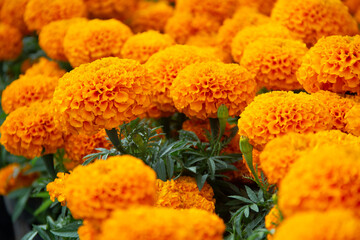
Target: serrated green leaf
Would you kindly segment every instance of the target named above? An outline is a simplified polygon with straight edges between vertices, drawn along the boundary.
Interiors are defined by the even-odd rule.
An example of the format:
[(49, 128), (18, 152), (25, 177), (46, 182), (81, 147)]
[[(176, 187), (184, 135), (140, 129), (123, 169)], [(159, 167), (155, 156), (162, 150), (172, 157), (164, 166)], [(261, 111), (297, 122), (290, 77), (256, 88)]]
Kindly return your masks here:
[(37, 231), (37, 232), (42, 239), (43, 237), (43, 240), (52, 240), (52, 239), (49, 235), (43, 228), (47, 227), (44, 225), (40, 226), (36, 225), (32, 225), (34, 230)]
[(257, 195), (250, 187), (246, 186), (245, 187), (247, 194), (249, 197), (253, 202), (257, 202), (259, 201), (257, 197)]
[(78, 222), (73, 222), (67, 225), (57, 229), (50, 230), (50, 232), (57, 236), (64, 237), (72, 238), (76, 238), (78, 237), (78, 233), (77, 232), (78, 228), (82, 225), (82, 222), (76, 221)]
[(247, 219), (248, 218), (250, 214), (250, 210), (248, 206), (246, 206), (246, 208), (244, 210), (244, 215)]
[(199, 191), (201, 191), (201, 190), (203, 187), (208, 177), (208, 174), (204, 174), (206, 175), (196, 175), (196, 180)]
[(179, 139), (182, 140), (198, 142), (200, 142), (199, 138), (198, 137), (194, 132), (190, 131), (181, 130), (177, 132), (179, 133)]
[(167, 179), (166, 173), (166, 169), (164, 161), (161, 160), (157, 162), (154, 167), (154, 171), (156, 172), (157, 176), (157, 178), (161, 179), (162, 181), (166, 181)]
[(24, 235), (21, 239), (22, 240), (33, 240), (36, 236), (38, 234), (37, 232), (33, 230), (34, 231), (31, 231)]
[(229, 198), (233, 198), (239, 200), (244, 203), (246, 203), (253, 204), (254, 202), (249, 199), (246, 198), (241, 196), (229, 196)]
[(167, 176), (170, 178), (172, 178), (174, 174), (174, 168), (175, 162), (174, 164), (174, 159), (172, 159), (172, 158), (168, 156), (167, 159), (166, 164), (167, 162), (166, 166)]
[(257, 205), (256, 204), (252, 204), (251, 206), (250, 204), (250, 209), (251, 209), (256, 212), (259, 212), (259, 209)]

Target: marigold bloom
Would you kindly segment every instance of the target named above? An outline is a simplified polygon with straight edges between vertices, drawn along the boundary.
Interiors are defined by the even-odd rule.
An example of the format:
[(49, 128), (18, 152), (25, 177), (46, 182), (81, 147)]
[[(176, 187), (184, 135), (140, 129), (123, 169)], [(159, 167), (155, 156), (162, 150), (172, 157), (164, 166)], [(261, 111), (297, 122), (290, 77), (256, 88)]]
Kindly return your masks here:
[(132, 30), (136, 33), (143, 32), (151, 30), (154, 30), (163, 32), (165, 28), (167, 21), (172, 17), (174, 13), (174, 9), (165, 2), (157, 2), (143, 1), (139, 3), (139, 6), (132, 16), (129, 24)]
[(84, 166), (80, 165), (75, 168), (66, 181), (64, 193), (66, 197), (67, 205), (72, 214), (75, 218), (84, 218), (103, 219), (107, 218), (114, 209), (124, 209), (132, 206), (145, 205), (154, 205), (156, 200), (156, 174), (152, 169), (144, 164), (141, 160), (129, 155), (118, 156), (110, 157), (106, 160), (99, 160), (90, 165)]
[(66, 185), (66, 181), (69, 176), (69, 174), (60, 172), (58, 173), (57, 174), (57, 178), (53, 181), (47, 184), (46, 189), (49, 193), (51, 201), (55, 202), (55, 197), (60, 202), (62, 206), (65, 206), (66, 202), (66, 197), (64, 193), (65, 185)]
[(293, 165), (281, 183), (278, 195), (279, 197), (279, 207), (285, 217), (289, 217), (295, 214), (306, 211), (327, 211), (331, 209), (340, 208), (351, 210), (359, 214), (360, 206), (359, 202), (360, 196), (360, 163), (359, 159), (360, 151), (359, 145), (343, 145), (339, 146), (337, 144), (320, 146), (302, 155)]
[(285, 219), (277, 229), (273, 239), (276, 240), (332, 240), (340, 239), (347, 240), (354, 240), (358, 239), (358, 228), (360, 225), (360, 220), (351, 211), (337, 210), (331, 210), (326, 212), (316, 212), (312, 211), (298, 214), (289, 218)]
[(233, 39), (231, 45), (231, 51), (234, 61), (240, 63), (241, 59), (246, 48), (249, 44), (257, 40), (263, 40), (265, 38), (275, 38), (290, 39), (294, 39), (294, 35), (285, 27), (277, 23), (271, 22), (270, 23), (254, 26), (250, 26), (246, 27), (237, 33)]
[(257, 9), (259, 11), (264, 14), (269, 15), (270, 15), (271, 12), (277, 0), (251, 0), (253, 1), (245, 0), (237, 0), (238, 6), (239, 7), (248, 7)]
[(355, 104), (346, 114), (345, 117), (345, 121), (346, 125), (345, 128), (346, 132), (350, 133), (356, 136), (360, 136), (360, 106), (359, 104)]
[(50, 101), (46, 101), (42, 102), (35, 102), (28, 106), (21, 107), (10, 113), (5, 120), (0, 129), (1, 135), (0, 143), (4, 146), (6, 150), (15, 155), (23, 156), (30, 159), (44, 155), (54, 153), (63, 146), (63, 135), (57, 122), (54, 121), (54, 114), (53, 107)]
[(181, 210), (177, 209), (163, 208), (140, 207), (138, 208), (132, 208), (124, 210), (118, 210), (113, 213), (111, 217), (102, 224), (102, 230), (101, 239), (106, 240), (116, 240), (120, 239), (135, 240), (139, 239), (154, 240), (166, 240), (170, 239), (175, 240), (219, 240), (223, 239), (223, 233), (225, 230), (225, 226), (222, 219), (216, 215), (200, 209), (185, 209)]
[[(269, 213), (266, 215), (265, 220), (265, 226), (267, 230), (272, 231), (276, 229), (277, 229), (278, 225), (280, 224), (282, 219), (281, 214), (278, 208), (278, 206), (273, 206)], [(272, 235), (268, 235), (267, 238), (269, 240), (273, 239), (273, 237)]]
[(358, 23), (360, 23), (360, 7), (359, 10), (356, 12), (355, 17)]
[(29, 68), (24, 72), (27, 77), (40, 75), (59, 78), (63, 76), (66, 72), (65, 70), (60, 68), (58, 64), (54, 61), (51, 61), (44, 57), (41, 57), (40, 59)]
[(308, 52), (303, 59), (303, 62), (297, 73), (298, 80), (303, 86), (306, 91), (312, 93), (321, 90), (326, 90), (339, 93), (351, 92), (360, 93), (360, 57), (358, 53), (360, 46), (360, 35), (352, 37), (348, 36), (332, 36), (320, 39)]
[(266, 145), (260, 156), (260, 164), (264, 172), (268, 179), (269, 183), (274, 184), (279, 184), (286, 175), (296, 161), (305, 153), (319, 146), (326, 144), (331, 144), (355, 146), (360, 144), (360, 138), (350, 135), (337, 130), (332, 130), (330, 131), (322, 131), (315, 133), (306, 134), (292, 133), (273, 139)]
[(34, 180), (38, 177), (37, 173), (26, 174), (25, 172), (30, 168), (28, 166), (23, 168), (21, 168), (19, 164), (15, 163), (12, 163), (3, 168), (0, 169), (0, 195), (6, 195), (15, 190), (25, 187), (30, 186)]
[(88, 11), (91, 18), (97, 18), (106, 19), (115, 18), (121, 20), (125, 20), (127, 19), (133, 14), (137, 7), (139, 0), (83, 0), (86, 6)]
[(323, 130), (329, 130), (333, 127), (332, 119), (325, 105), (319, 102), (312, 96), (305, 93), (296, 94), (292, 92), (279, 91), (277, 92), (272, 92), (259, 95), (247, 107), (242, 113), (238, 122), (239, 134), (242, 135), (247, 136), (254, 147), (260, 150), (264, 148), (265, 144), (276, 137), (283, 135), (290, 132), (303, 133), (317, 132)]
[(9, 60), (16, 59), (21, 53), (23, 45), (22, 40), (22, 35), (19, 30), (9, 25), (0, 22), (0, 60)]
[(101, 221), (97, 220), (92, 220), (94, 219), (89, 220), (85, 219), (83, 222), (83, 225), (78, 228), (78, 234), (80, 239), (83, 240), (97, 240), (99, 235), (101, 232)]
[(228, 64), (216, 62), (208, 62), (204, 63), (196, 63), (188, 66), (181, 71), (176, 78), (170, 88), (170, 95), (178, 111), (185, 113), (188, 117), (195, 117), (200, 119), (217, 118), (217, 111), (218, 107), (224, 104), (229, 110), (229, 116), (234, 116), (239, 115), (244, 108), (252, 101), (256, 93), (256, 83), (253, 78), (253, 75), (249, 73), (246, 69), (236, 64)]
[(88, 21), (84, 18), (73, 18), (71, 19), (66, 19), (62, 20), (54, 21), (44, 26), (41, 30), (39, 36), (39, 44), (44, 51), (45, 51), (47, 55), (53, 59), (61, 61), (67, 61), (67, 59), (64, 52), (64, 48), (63, 44), (65, 36), (70, 26), (73, 24)]
[(134, 60), (114, 58), (110, 57), (97, 60), (89, 64), (84, 64), (77, 68), (66, 74), (59, 80), (59, 84), (54, 93), (54, 102), (60, 115), (60, 119), (69, 131), (75, 133), (84, 133), (90, 135), (94, 134), (102, 128), (111, 129), (117, 127), (124, 122), (129, 122), (145, 112), (150, 104), (150, 90), (149, 77), (147, 71), (141, 64)]
[(217, 59), (214, 55), (201, 48), (193, 46), (177, 45), (167, 48), (152, 55), (146, 63), (145, 66), (148, 70), (150, 75), (151, 75), (153, 88), (152, 89), (153, 93), (152, 100), (159, 108), (161, 110), (165, 112), (175, 112), (175, 109), (173, 101), (170, 96), (170, 88), (173, 82), (177, 76), (179, 72), (187, 66), (191, 64), (199, 62), (216, 61)]
[(159, 51), (176, 44), (170, 36), (166, 34), (162, 34), (156, 31), (151, 30), (140, 34), (137, 34), (129, 38), (122, 47), (121, 54), (123, 58), (133, 59), (138, 61), (143, 64), (154, 54)]
[(356, 35), (359, 31), (357, 24), (355, 20), (348, 11), (347, 7), (339, 0), (295, 0), (291, 1), (283, 0), (278, 0), (274, 7), (271, 16), (273, 20), (277, 21), (286, 27), (307, 44), (311, 46), (315, 44), (320, 38), (333, 35)]
[(18, 108), (24, 106), (28, 106), (35, 102), (40, 102), (46, 100), (52, 99), (54, 91), (58, 83), (58, 77), (50, 77), (42, 75), (26, 76), (28, 75), (21, 75), (19, 79), (14, 81), (9, 85), (5, 89), (2, 94), (1, 102), (4, 112), (8, 114), (8, 113), (12, 112)]
[(82, 0), (29, 0), (25, 10), (24, 17), (25, 22), (29, 30), (35, 30), (40, 31), (42, 27), (50, 23), (50, 22), (65, 19), (80, 17), (86, 17), (87, 13), (86, 6)]
[(360, 0), (342, 0), (343, 3), (348, 7), (349, 11), (351, 14), (355, 14), (358, 9), (360, 9)]
[(22, 34), (26, 34), (30, 32), (29, 31), (24, 21), (24, 14), (26, 6), (29, 1), (30, 0), (4, 0), (3, 5), (1, 8), (0, 18), (1, 22), (5, 23), (14, 27), (18, 29)]
[(88, 21), (75, 23), (70, 26), (64, 38), (64, 49), (66, 58), (67, 58), (72, 66), (75, 67), (85, 63), (89, 63), (105, 57), (121, 57), (121, 49), (126, 41), (132, 34), (131, 30), (126, 25), (119, 21), (114, 19), (106, 20), (101, 20), (96, 19)]

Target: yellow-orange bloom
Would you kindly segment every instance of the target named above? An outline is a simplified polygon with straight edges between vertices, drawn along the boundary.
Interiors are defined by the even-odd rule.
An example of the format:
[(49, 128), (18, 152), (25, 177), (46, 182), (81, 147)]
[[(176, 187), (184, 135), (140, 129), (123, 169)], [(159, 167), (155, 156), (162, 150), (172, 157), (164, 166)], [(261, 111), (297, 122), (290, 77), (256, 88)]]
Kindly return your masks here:
[(88, 11), (91, 18), (97, 18), (106, 19), (115, 18), (121, 20), (126, 20), (133, 14), (137, 7), (139, 0), (83, 0), (86, 6)]
[(348, 7), (349, 11), (351, 14), (355, 14), (358, 9), (360, 9), (360, 0), (342, 0), (343, 3)]
[(115, 128), (124, 122), (128, 122), (135, 119), (146, 111), (150, 103), (150, 91), (149, 76), (146, 69), (139, 63), (135, 60), (114, 58), (104, 58), (88, 64), (84, 64), (78, 67), (66, 74), (59, 80), (59, 84), (54, 93), (54, 102), (60, 115), (60, 119), (68, 130), (74, 133), (84, 133), (90, 135), (94, 134), (102, 128), (110, 129)]
[(239, 7), (249, 7), (257, 9), (259, 11), (264, 14), (269, 15), (270, 15), (271, 12), (277, 0), (251, 0), (253, 1), (245, 0), (237, 0), (238, 6)]
[(80, 239), (83, 240), (97, 240), (101, 231), (101, 221), (92, 219), (90, 220), (86, 219), (83, 221), (83, 225), (78, 228), (78, 234)]
[(76, 67), (82, 64), (92, 62), (95, 60), (107, 57), (121, 57), (121, 49), (125, 42), (132, 34), (131, 30), (126, 25), (119, 21), (114, 19), (106, 20), (101, 20), (95, 19), (88, 21), (84, 21), (73, 24), (69, 27), (64, 39), (64, 46), (65, 56), (73, 67)]
[(357, 24), (355, 20), (348, 11), (347, 7), (339, 0), (294, 0), (290, 1), (286, 0), (278, 0), (275, 5), (271, 15), (272, 19), (282, 24), (295, 34), (307, 44), (311, 46), (315, 44), (322, 37), (334, 35), (356, 35), (359, 31)]
[(65, 185), (66, 185), (66, 181), (69, 176), (69, 174), (60, 172), (58, 173), (57, 174), (57, 178), (53, 181), (47, 184), (46, 189), (49, 193), (51, 201), (55, 202), (55, 197), (60, 202), (62, 206), (65, 206), (66, 202), (66, 197), (64, 193)]
[(52, 99), (54, 91), (58, 83), (58, 77), (51, 77), (43, 75), (21, 75), (19, 79), (14, 81), (9, 85), (5, 89), (2, 94), (1, 102), (4, 112), (8, 114), (8, 113), (12, 112), (20, 107), (24, 106), (28, 106), (35, 102), (40, 102), (46, 100)]
[(205, 183), (205, 184), (201, 191), (199, 191), (195, 178), (183, 176), (175, 180), (169, 180), (165, 182), (157, 179), (157, 199), (156, 206), (161, 207), (167, 207), (177, 209), (187, 209), (194, 208), (201, 209), (205, 210), (209, 212), (215, 212), (215, 203), (214, 194), (213, 190), (209, 184)]
[(359, 238), (358, 231), (360, 224), (360, 219), (354, 215), (351, 211), (337, 210), (332, 210), (325, 212), (317, 212), (313, 211), (297, 214), (289, 218), (285, 219), (277, 229), (273, 239), (276, 240), (339, 240), (356, 240)]
[(66, 197), (67, 205), (72, 214), (75, 218), (104, 219), (108, 218), (111, 212), (116, 209), (125, 209), (133, 206), (146, 205), (154, 205), (156, 200), (156, 173), (149, 167), (144, 164), (141, 160), (129, 155), (118, 156), (110, 157), (106, 160), (99, 160), (89, 165), (85, 166), (79, 165), (74, 169), (66, 181), (64, 193)]
[(45, 51), (47, 55), (53, 59), (61, 61), (68, 61), (65, 55), (64, 48), (63, 44), (65, 36), (70, 26), (73, 24), (88, 21), (84, 18), (73, 18), (71, 19), (66, 19), (62, 20), (54, 21), (44, 26), (41, 30), (39, 36), (39, 44), (41, 48)]
[(238, 116), (244, 108), (252, 101), (256, 93), (256, 83), (252, 75), (244, 68), (236, 64), (228, 64), (216, 62), (207, 62), (205, 63), (196, 63), (188, 66), (180, 71), (170, 88), (170, 95), (178, 111), (185, 113), (188, 117), (195, 117), (200, 119), (217, 118), (217, 109), (222, 105), (226, 105), (229, 111), (229, 116)]
[[(278, 206), (273, 206), (269, 213), (266, 215), (265, 220), (265, 226), (267, 230), (271, 231), (275, 231), (281, 222), (282, 220), (281, 214), (278, 208)], [(272, 235), (268, 235), (267, 238), (269, 240), (273, 239), (273, 237)]]
[(0, 195), (6, 195), (15, 190), (25, 187), (30, 186), (34, 180), (38, 177), (37, 173), (26, 174), (25, 172), (29, 169), (29, 166), (21, 168), (19, 164), (15, 163), (12, 163), (3, 168), (0, 169)]
[(279, 199), (278, 203), (279, 207), (285, 218), (292, 216), (301, 212), (310, 211), (327, 211), (331, 209), (339, 208), (348, 209), (358, 214), (360, 209), (359, 198), (360, 200), (360, 163), (359, 159), (360, 153), (360, 149), (359, 145), (338, 145), (334, 144), (320, 146), (304, 154), (294, 163), (286, 176), (281, 183), (278, 195)]
[(345, 130), (350, 133), (356, 136), (360, 136), (360, 104), (356, 104), (346, 113), (345, 118), (345, 124), (346, 122)]
[(5, 120), (0, 129), (1, 135), (0, 143), (4, 146), (6, 150), (15, 155), (23, 156), (29, 159), (56, 152), (58, 148), (63, 147), (63, 135), (59, 125), (54, 119), (54, 112), (53, 107), (50, 101), (46, 101), (42, 102), (35, 102), (28, 106), (21, 107), (10, 113)]
[(140, 34), (137, 34), (129, 38), (122, 47), (121, 54), (123, 58), (133, 59), (138, 61), (143, 64), (154, 54), (159, 51), (176, 44), (170, 36), (166, 34), (162, 34), (156, 31), (151, 30)]
[(5, 23), (14, 27), (18, 29), (22, 34), (26, 34), (30, 33), (24, 21), (24, 14), (26, 6), (29, 1), (30, 0), (3, 0), (3, 5), (0, 9), (1, 9), (0, 18), (1, 22)]
[(329, 130), (333, 127), (332, 119), (325, 105), (317, 101), (317, 99), (312, 96), (305, 93), (296, 94), (292, 92), (279, 91), (277, 92), (272, 92), (259, 95), (247, 107), (242, 113), (238, 122), (239, 134), (246, 136), (249, 138), (251, 144), (257, 149), (262, 150), (267, 142), (277, 137), (290, 132), (303, 133), (317, 132), (323, 130)]
[(102, 224), (101, 240), (116, 240), (120, 239), (133, 240), (143, 239), (150, 240), (208, 240), (222, 240), (225, 227), (223, 220), (216, 215), (200, 209), (186, 209), (180, 210), (178, 209), (162, 208), (140, 207), (138, 208), (132, 208), (124, 210), (118, 210), (113, 213), (111, 217)]
[(360, 94), (360, 57), (358, 53), (360, 48), (360, 35), (352, 37), (348, 36), (332, 36), (320, 39), (308, 52), (303, 59), (303, 62), (297, 73), (298, 79), (306, 91), (312, 93), (321, 90), (326, 90), (339, 93), (351, 92)]
[(161, 110), (165, 112), (175, 112), (175, 109), (173, 101), (170, 96), (170, 87), (180, 71), (184, 69), (188, 65), (199, 62), (216, 61), (217, 59), (214, 55), (201, 48), (193, 46), (177, 45), (167, 48), (152, 55), (146, 63), (145, 66), (147, 68), (152, 79), (152, 87), (153, 95), (152, 100), (159, 108)]
[(24, 17), (25, 22), (29, 30), (35, 30), (40, 31), (42, 27), (50, 23), (50, 22), (65, 19), (80, 17), (86, 17), (87, 13), (86, 6), (82, 0), (29, 0), (25, 10)]
[(0, 59), (1, 61), (5, 60), (9, 60), (16, 59), (21, 53), (23, 45), (22, 40), (22, 35), (19, 30), (9, 25), (0, 22)]
[(38, 59), (36, 63), (35, 63), (24, 72), (27, 77), (40, 75), (59, 78), (63, 76), (66, 72), (65, 70), (60, 68), (58, 64), (54, 61), (51, 61), (44, 57), (42, 57)]
[(360, 8), (359, 8), (355, 15), (355, 17), (358, 23), (360, 23)]

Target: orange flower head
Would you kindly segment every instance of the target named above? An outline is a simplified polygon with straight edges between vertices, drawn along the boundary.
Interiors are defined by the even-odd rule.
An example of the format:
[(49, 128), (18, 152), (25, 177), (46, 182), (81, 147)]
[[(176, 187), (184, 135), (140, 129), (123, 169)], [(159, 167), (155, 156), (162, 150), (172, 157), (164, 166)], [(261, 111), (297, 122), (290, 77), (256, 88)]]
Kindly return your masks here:
[(217, 118), (217, 110), (222, 104), (226, 105), (229, 110), (229, 116), (238, 116), (244, 108), (254, 99), (256, 92), (256, 83), (252, 75), (244, 68), (236, 64), (228, 64), (217, 62), (207, 62), (203, 63), (196, 63), (188, 66), (181, 71), (176, 78), (170, 88), (170, 94), (177, 110), (184, 113), (190, 117), (195, 117), (200, 119)]
[(65, 70), (60, 68), (58, 64), (54, 61), (51, 61), (44, 57), (40, 57), (36, 63), (35, 63), (25, 71), (25, 75), (29, 77), (32, 76), (40, 75), (59, 78), (63, 76), (66, 72)]
[(83, 240), (97, 240), (101, 233), (100, 230), (101, 232), (100, 226), (101, 228), (101, 221), (92, 219), (90, 220), (86, 219), (83, 221), (83, 225), (78, 228), (78, 234), (80, 239)]
[(133, 206), (146, 205), (153, 206), (156, 201), (156, 174), (151, 168), (144, 164), (141, 160), (128, 155), (110, 157), (106, 160), (99, 160), (89, 165), (85, 166), (80, 165), (75, 168), (67, 179), (65, 186), (64, 193), (66, 197), (67, 205), (71, 212), (74, 218), (99, 219), (104, 219), (108, 218), (111, 212), (116, 209), (125, 209)]
[(46, 25), (53, 21), (54, 21), (79, 17), (87, 17), (87, 11), (86, 6), (82, 0), (29, 0), (25, 10), (24, 17), (25, 22), (29, 30), (34, 30), (39, 31)]
[(146, 63), (145, 66), (147, 68), (152, 79), (151, 79), (153, 87), (152, 90), (152, 101), (157, 105), (159, 109), (165, 112), (176, 112), (172, 98), (170, 96), (170, 87), (180, 71), (184, 69), (188, 65), (199, 62), (216, 61), (217, 59), (214, 55), (201, 48), (193, 46), (177, 45), (167, 48), (152, 55)]
[(131, 29), (121, 22), (115, 19), (105, 20), (94, 19), (94, 20), (79, 22), (70, 26), (64, 38), (64, 48), (65, 56), (73, 67), (76, 67), (82, 64), (92, 62), (95, 60), (107, 57), (121, 57), (121, 49), (128, 38), (132, 36)]
[[(274, 231), (278, 227), (281, 222), (281, 214), (278, 208), (278, 206), (273, 206), (269, 213), (265, 216), (265, 225), (266, 229), (270, 231)], [(272, 235), (268, 235), (267, 238), (268, 240), (272, 240), (273, 238), (273, 236)]]
[(323, 130), (328, 130), (332, 128), (333, 124), (332, 119), (325, 105), (319, 102), (312, 96), (305, 93), (296, 94), (292, 92), (278, 91), (276, 92), (271, 92), (259, 95), (247, 107), (242, 113), (238, 122), (239, 132), (240, 136), (243, 135), (248, 137), (252, 145), (259, 150), (263, 149), (267, 142), (277, 137), (290, 132), (303, 133), (317, 132)]
[(240, 65), (246, 68), (250, 72), (255, 75), (255, 79), (259, 87), (265, 87), (271, 90), (293, 90), (302, 89), (301, 84), (297, 81), (296, 72), (302, 63), (302, 59), (308, 50), (305, 44), (297, 40), (277, 38), (262, 38), (264, 39), (259, 39), (254, 42), (249, 44), (245, 49)]
[(49, 193), (51, 201), (55, 202), (55, 197), (60, 202), (62, 206), (65, 206), (66, 204), (66, 197), (64, 193), (65, 185), (66, 185), (66, 181), (69, 176), (69, 174), (60, 172), (58, 173), (57, 174), (57, 178), (53, 181), (47, 184), (46, 189)]
[(23, 156), (30, 159), (44, 155), (54, 153), (63, 146), (63, 134), (58, 123), (54, 120), (54, 110), (50, 100), (42, 102), (35, 102), (28, 106), (21, 107), (10, 113), (5, 120), (0, 129), (1, 135), (0, 143), (4, 146), (7, 151), (14, 155)]
[(62, 20), (54, 21), (44, 26), (41, 30), (39, 36), (39, 44), (44, 51), (45, 51), (47, 55), (53, 59), (61, 61), (68, 61), (65, 55), (64, 48), (63, 44), (65, 36), (70, 26), (73, 24), (81, 22), (85, 22), (88, 20), (84, 18), (73, 18), (71, 19), (66, 19)]
[(87, 8), (89, 14), (91, 18), (95, 18), (106, 19), (114, 18), (118, 19), (122, 21), (127, 20), (133, 14), (137, 7), (140, 0), (83, 0)]
[(22, 36), (21, 32), (17, 29), (11, 26), (4, 23), (0, 22), (0, 59), (1, 61), (6, 60), (13, 60), (15, 59), (21, 54), (23, 45), (22, 40)]
[(35, 102), (39, 102), (52, 99), (54, 91), (58, 83), (58, 77), (53, 77), (42, 75), (21, 75), (19, 79), (14, 81), (9, 85), (6, 88), (3, 92), (1, 101), (2, 107), (5, 113), (9, 113), (23, 106), (28, 106)]
[(345, 131), (352, 134), (356, 136), (360, 136), (360, 104), (356, 104), (346, 113), (345, 118), (346, 127), (345, 125)]
[(360, 9), (360, 0), (342, 0), (343, 3), (348, 7), (349, 11), (351, 14), (355, 14), (358, 9)]
[(195, 178), (183, 176), (175, 180), (169, 180), (165, 182), (157, 179), (157, 201), (155, 205), (159, 207), (167, 207), (177, 209), (188, 209), (193, 208), (202, 209), (214, 213), (215, 209), (215, 202), (213, 190), (209, 184), (205, 183), (205, 184), (201, 191), (199, 191)]
[(271, 18), (288, 28), (292, 32), (310, 46), (314, 45), (320, 38), (333, 35), (354, 35), (360, 32), (355, 20), (348, 11), (347, 7), (339, 0), (295, 0), (291, 1), (285, 0), (278, 0), (275, 5), (271, 15)]
[(360, 8), (359, 8), (356, 13), (355, 16), (356, 19), (359, 24), (360, 22)]
[(29, 0), (4, 0), (3, 2), (3, 6), (1, 7), (0, 18), (1, 22), (5, 23), (12, 26), (16, 28), (23, 34), (27, 34), (30, 32), (29, 31), (24, 21), (24, 14), (27, 3), (28, 4)]
[(162, 34), (156, 31), (151, 30), (143, 33), (137, 34), (129, 38), (122, 47), (121, 54), (123, 58), (133, 59), (138, 61), (143, 64), (154, 54), (159, 51), (176, 44), (174, 41), (168, 34)]
[(306, 91), (313, 93), (322, 90), (326, 90), (339, 93), (353, 92), (354, 93), (360, 93), (360, 57), (358, 53), (360, 48), (360, 35), (352, 37), (348, 36), (332, 36), (320, 39), (308, 52), (303, 59), (303, 62), (297, 73), (298, 80), (303, 86)]
[(256, 9), (262, 13), (263, 14), (270, 15), (271, 12), (277, 0), (251, 0), (253, 1), (245, 0), (237, 0), (238, 7), (248, 7)]
[(360, 200), (360, 160), (359, 162), (360, 149), (359, 144), (355, 145), (345, 145), (327, 144), (316, 148), (302, 155), (292, 166), (290, 170), (282, 181), (280, 185), (278, 196), (279, 196), (279, 207), (285, 218), (307, 211), (320, 211), (325, 212), (337, 208), (348, 209), (358, 214), (360, 209), (359, 198)]
[(111, 217), (103, 222), (101, 238), (103, 240), (116, 240), (120, 239), (133, 240), (141, 239), (152, 240), (166, 240), (170, 239), (175, 240), (222, 240), (225, 229), (225, 225), (222, 219), (215, 214), (199, 209), (178, 209), (164, 208), (142, 207), (132, 208), (114, 211)]

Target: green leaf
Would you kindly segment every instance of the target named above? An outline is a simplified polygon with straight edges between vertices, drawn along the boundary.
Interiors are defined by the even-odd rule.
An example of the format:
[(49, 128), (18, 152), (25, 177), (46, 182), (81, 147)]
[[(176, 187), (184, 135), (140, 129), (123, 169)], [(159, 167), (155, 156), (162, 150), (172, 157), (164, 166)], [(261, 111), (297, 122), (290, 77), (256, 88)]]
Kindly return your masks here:
[(32, 194), (31, 197), (38, 198), (49, 198), (49, 193), (47, 192), (38, 192), (40, 193)]
[(39, 207), (38, 207), (34, 213), (35, 217), (36, 216), (45, 211), (49, 208), (52, 203), (53, 202), (49, 199), (48, 199), (44, 201), (43, 202)]
[(259, 201), (257, 197), (257, 195), (250, 187), (246, 186), (245, 187), (246, 191), (249, 197), (253, 202), (257, 202)]
[(45, 240), (52, 240), (52, 239), (49, 235), (43, 228), (47, 227), (45, 226), (47, 225), (43, 225), (37, 226), (39, 225), (33, 225), (33, 228), (37, 231), (41, 238), (43, 238)]
[(198, 175), (196, 176), (196, 180), (199, 191), (201, 191), (201, 190), (203, 187), (208, 177), (208, 174), (204, 174), (206, 175)]
[(22, 240), (33, 240), (38, 233), (37, 232), (33, 230), (34, 231), (31, 231), (24, 235), (21, 239)]
[(7, 195), (8, 198), (13, 199), (18, 198), (22, 196), (27, 193), (29, 188), (23, 188), (13, 191)]
[(196, 142), (200, 142), (200, 141), (198, 137), (194, 132), (190, 131), (181, 130), (177, 132), (180, 134), (179, 135), (179, 139), (182, 140), (192, 141)]
[(74, 222), (73, 222), (63, 227), (57, 229), (51, 230), (49, 231), (52, 233), (57, 236), (71, 238), (77, 238), (78, 236), (78, 232), (77, 234), (78, 229), (82, 224), (82, 222), (78, 221)]
[(214, 160), (210, 157), (207, 162), (208, 164), (210, 174), (210, 178), (214, 180), (215, 176), (215, 169), (216, 171), (215, 166)]
[(259, 209), (257, 205), (256, 204), (252, 204), (251, 206), (250, 204), (250, 209), (251, 209), (256, 212), (259, 212)]
[(174, 159), (170, 158), (172, 157), (167, 156), (167, 160), (166, 164), (167, 162), (166, 166), (167, 176), (170, 178), (172, 178), (174, 174), (174, 168), (175, 162), (174, 164)]
[(233, 198), (241, 201), (242, 202), (246, 203), (253, 204), (254, 202), (244, 197), (240, 196), (229, 196), (229, 198)]
[(154, 169), (157, 175), (157, 177), (163, 181), (166, 181), (167, 179), (166, 173), (166, 169), (164, 161), (161, 160), (159, 161), (155, 164)]
[(15, 206), (14, 211), (12, 215), (12, 221), (15, 222), (23, 211), (25, 207), (31, 192), (31, 188), (26, 188), (26, 191), (23, 192), (23, 195), (19, 197)]
[(248, 206), (244, 209), (244, 215), (247, 219), (248, 218), (250, 214), (250, 210)]

